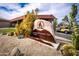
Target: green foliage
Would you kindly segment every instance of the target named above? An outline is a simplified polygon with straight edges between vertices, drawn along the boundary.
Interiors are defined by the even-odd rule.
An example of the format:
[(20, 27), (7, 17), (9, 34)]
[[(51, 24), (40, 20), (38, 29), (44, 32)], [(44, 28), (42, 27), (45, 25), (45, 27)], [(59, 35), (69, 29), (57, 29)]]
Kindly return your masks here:
[(75, 33), (72, 33), (72, 42), (74, 46), (78, 51), (79, 49), (79, 33), (78, 35), (75, 31)]
[(68, 16), (66, 16), (61, 20), (64, 21), (65, 21), (69, 23), (69, 21)]
[(71, 20), (71, 26), (73, 30), (72, 37), (72, 41), (73, 45), (75, 48), (75, 49), (79, 50), (79, 37), (78, 26), (76, 25), (78, 25), (75, 18), (76, 18), (77, 12), (77, 7), (74, 3), (72, 6), (72, 10), (70, 14), (70, 19), (71, 17), (70, 22)]
[(63, 17), (65, 18), (62, 19), (62, 22), (63, 20), (62, 25), (65, 27), (63, 28), (68, 27), (69, 30), (71, 26), (70, 27), (70, 22), (67, 15)]
[(20, 31), (19, 24), (17, 20), (16, 27), (16, 32), (15, 30), (17, 36), (18, 34), (19, 36)]
[(24, 35), (31, 35), (33, 27), (33, 23), (36, 19), (36, 15), (35, 15), (33, 10), (32, 9), (32, 13), (27, 12), (27, 16), (24, 16), (24, 17), (23, 21), (18, 25), (17, 23), (16, 29), (17, 27), (17, 31), (20, 35), (20, 33)]
[(39, 11), (39, 9), (37, 7), (35, 10), (36, 16)]
[(64, 44), (61, 50), (62, 54), (65, 56), (72, 56), (76, 55), (76, 51), (74, 47), (74, 46), (68, 44)]
[(72, 10), (71, 14), (72, 18), (75, 18), (77, 14), (77, 7), (74, 3), (72, 6)]
[(6, 33), (11, 32), (15, 32), (15, 28), (0, 28), (0, 33)]
[(56, 18), (53, 22), (54, 30), (55, 32), (58, 24), (57, 19)]

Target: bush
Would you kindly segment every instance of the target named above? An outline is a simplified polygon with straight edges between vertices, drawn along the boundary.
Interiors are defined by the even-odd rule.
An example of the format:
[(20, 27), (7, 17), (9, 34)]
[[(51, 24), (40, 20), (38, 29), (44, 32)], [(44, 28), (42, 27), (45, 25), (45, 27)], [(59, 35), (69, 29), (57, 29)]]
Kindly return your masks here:
[(36, 15), (32, 12), (33, 13), (28, 13), (27, 16), (25, 16), (23, 20), (19, 25), (17, 22), (16, 27), (16, 34), (19, 35), (21, 34), (19, 33), (21, 33), (26, 36), (30, 36), (32, 32), (33, 28), (33, 23), (36, 19)]
[(15, 32), (17, 36), (19, 35), (20, 31), (19, 25), (20, 26), (18, 22), (17, 21), (16, 28), (16, 32)]
[(61, 53), (65, 56), (72, 56), (76, 55), (76, 51), (74, 47), (73, 46), (68, 44), (64, 44), (61, 50)]
[(79, 33), (78, 35), (74, 33), (72, 33), (72, 42), (75, 48), (75, 49), (79, 50)]

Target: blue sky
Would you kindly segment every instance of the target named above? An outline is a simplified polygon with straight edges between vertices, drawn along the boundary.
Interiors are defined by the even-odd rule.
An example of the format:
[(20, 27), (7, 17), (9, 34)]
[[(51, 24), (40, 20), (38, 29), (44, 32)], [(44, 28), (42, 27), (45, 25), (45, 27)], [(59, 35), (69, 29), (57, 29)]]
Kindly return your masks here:
[[(70, 15), (69, 14), (71, 10), (72, 3), (0, 3), (0, 18), (2, 18), (10, 20), (17, 17), (24, 15), (25, 15), (28, 10), (31, 11), (33, 9), (34, 9), (38, 8), (39, 10), (38, 14), (45, 14), (54, 15), (57, 19), (58, 17), (58, 22), (61, 22), (62, 18), (66, 15)], [(78, 14), (77, 17), (78, 22), (79, 20), (79, 16)], [(79, 4), (75, 4), (78, 6), (78, 11), (79, 9)], [(79, 10), (78, 13), (79, 14)]]

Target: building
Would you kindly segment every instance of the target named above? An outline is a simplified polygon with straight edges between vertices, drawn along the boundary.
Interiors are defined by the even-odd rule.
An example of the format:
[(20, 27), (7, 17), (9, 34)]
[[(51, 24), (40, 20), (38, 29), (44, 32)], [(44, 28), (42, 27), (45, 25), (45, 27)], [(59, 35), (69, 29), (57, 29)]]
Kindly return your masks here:
[[(51, 22), (56, 18), (52, 15), (37, 15), (38, 20), (39, 19), (43, 19), (48, 21)], [(15, 18), (10, 21), (12, 26), (16, 26), (14, 25), (18, 22), (16, 21), (21, 22), (22, 21), (24, 16), (20, 16), (20, 17)]]
[(10, 25), (10, 21), (9, 20), (1, 19), (0, 20), (0, 28), (7, 27), (11, 26)]
[[(5, 27), (14, 27), (18, 20), (18, 22), (21, 22), (22, 21), (24, 16), (22, 16), (9, 20), (0, 19), (0, 28)], [(38, 20), (39, 19), (43, 19), (46, 20), (50, 22), (51, 22), (56, 18), (52, 15), (37, 15)]]

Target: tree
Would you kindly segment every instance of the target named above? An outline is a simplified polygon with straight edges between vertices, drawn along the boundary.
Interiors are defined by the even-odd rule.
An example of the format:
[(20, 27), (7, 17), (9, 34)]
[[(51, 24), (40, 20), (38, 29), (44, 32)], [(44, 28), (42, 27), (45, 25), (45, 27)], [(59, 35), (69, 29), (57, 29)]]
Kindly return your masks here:
[(27, 11), (27, 15), (28, 14), (31, 12)]
[(19, 26), (19, 22), (17, 20), (16, 27), (16, 35), (18, 36), (20, 32)]
[(53, 23), (54, 29), (55, 32), (58, 24), (57, 19), (58, 18), (54, 19)]
[(70, 23), (69, 22), (68, 16), (66, 16), (61, 20), (66, 22)]
[(71, 31), (71, 23), (67, 15), (61, 20), (63, 21), (63, 25), (64, 27), (67, 26), (69, 30), (70, 29)]
[(31, 12), (33, 13), (28, 13), (27, 16), (25, 16), (23, 20), (20, 24), (19, 29), (20, 27), (20, 33), (21, 33), (26, 36), (30, 36), (32, 32), (33, 28), (33, 23), (36, 19), (36, 14), (35, 16), (34, 11)]
[(71, 31), (73, 31), (72, 34), (72, 42), (75, 48), (75, 49), (79, 50), (79, 35), (78, 28), (76, 20), (77, 10), (77, 6), (74, 4), (73, 4), (71, 9), (70, 16), (71, 26), (73, 30)]
[(37, 15), (39, 11), (39, 9), (37, 8), (35, 9), (36, 15)]

